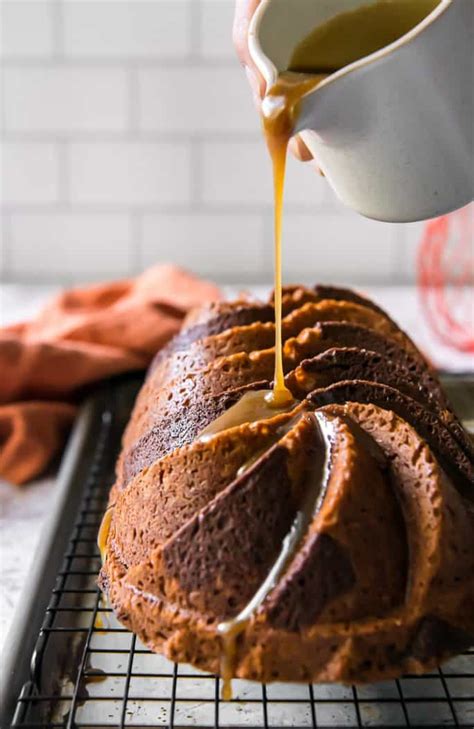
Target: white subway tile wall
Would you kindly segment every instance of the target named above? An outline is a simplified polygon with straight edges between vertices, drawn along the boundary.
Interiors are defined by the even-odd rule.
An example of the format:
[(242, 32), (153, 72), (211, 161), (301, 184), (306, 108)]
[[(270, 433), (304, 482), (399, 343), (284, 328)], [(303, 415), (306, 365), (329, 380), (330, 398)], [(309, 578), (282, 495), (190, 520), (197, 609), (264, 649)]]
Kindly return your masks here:
[(13, 210), (24, 205), (48, 206), (55, 203), (59, 203), (61, 194), (60, 173), (60, 147), (54, 143), (25, 141), (18, 142), (4, 141), (2, 145), (2, 162), (1, 166), (3, 201), (6, 205), (11, 205)]
[(94, 0), (65, 2), (62, 9), (63, 23), (63, 49), (65, 58), (102, 59), (116, 60), (125, 66), (131, 59), (143, 60), (156, 59), (174, 59), (181, 62), (189, 55), (192, 35), (192, 16), (188, 0), (163, 0), (103, 2)]
[(66, 63), (60, 66), (53, 63), (38, 63), (33, 67), (5, 67), (3, 73), (4, 126), (6, 133), (56, 134), (72, 135), (83, 132), (124, 132), (128, 127), (128, 82), (127, 71), (120, 69), (83, 67)]
[(167, 205), (188, 206), (191, 202), (191, 148), (189, 142), (162, 142), (132, 141), (121, 141), (71, 142), (69, 149), (70, 193), (71, 204), (86, 204), (91, 206), (110, 205), (124, 211), (129, 206), (141, 208), (151, 205)]
[[(231, 45), (234, 0), (0, 0), (2, 81), (2, 225), (0, 247), (0, 274), (3, 279), (66, 283), (134, 273), (156, 262), (171, 260), (224, 283), (270, 281), (272, 273), (272, 192), (270, 166), (249, 89)], [(285, 279), (392, 283), (412, 280), (421, 225), (402, 227), (364, 220), (341, 206), (325, 181), (311, 166), (289, 161), (284, 228)]]
[(208, 134), (226, 134), (255, 133), (257, 124), (252, 99), (245, 76), (236, 63), (227, 68), (204, 68), (185, 66), (180, 68), (144, 69), (138, 71), (138, 124), (140, 130), (161, 133), (181, 133), (189, 135)]
[[(179, 264), (213, 277), (219, 277), (223, 271), (232, 271), (239, 281), (245, 281), (249, 271), (255, 270), (262, 271), (264, 264), (262, 248), (255, 245), (255, 240), (261, 240), (263, 236), (263, 220), (259, 214), (227, 214), (218, 212), (209, 214), (191, 213), (185, 217), (178, 214), (145, 214), (143, 222), (141, 257), (145, 265), (151, 265), (157, 260), (172, 260)], [(193, 234), (190, 241), (190, 230)]]
[(67, 267), (72, 273), (77, 270), (81, 271), (84, 257), (89, 257), (98, 276), (116, 275), (123, 276), (129, 272), (132, 264), (131, 257), (132, 226), (129, 216), (123, 213), (110, 214), (80, 213), (41, 213), (12, 214), (10, 224), (11, 248), (9, 258), (10, 270), (14, 277), (28, 276), (35, 277), (62, 276), (67, 259)]

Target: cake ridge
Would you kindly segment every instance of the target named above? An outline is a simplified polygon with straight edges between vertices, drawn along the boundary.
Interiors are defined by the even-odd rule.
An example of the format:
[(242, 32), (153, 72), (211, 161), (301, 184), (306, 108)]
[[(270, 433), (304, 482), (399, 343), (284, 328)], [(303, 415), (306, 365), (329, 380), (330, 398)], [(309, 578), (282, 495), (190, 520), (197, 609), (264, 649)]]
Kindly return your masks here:
[(290, 412), (221, 430), (208, 439), (198, 438), (207, 425), (234, 406), (247, 391), (269, 389), (273, 373), (273, 301), (221, 303), (192, 314), (181, 333), (155, 358), (126, 432), (111, 498), (111, 525), (100, 580), (119, 618), (152, 649), (212, 672), (218, 672), (223, 651), (218, 621), (235, 619), (270, 572), (308, 489), (308, 474), (320, 447), (310, 422), (313, 413), (333, 423), (335, 438), (331, 451), (328, 487), (288, 565), (237, 637), (233, 675), (264, 681), (285, 680), (360, 682), (427, 670), (468, 644), (474, 635), (474, 462), (471, 441), (453, 411), (432, 368), (414, 344), (377, 305), (351, 291), (330, 286), (294, 287), (284, 289), (284, 360), (287, 384), (297, 399)]

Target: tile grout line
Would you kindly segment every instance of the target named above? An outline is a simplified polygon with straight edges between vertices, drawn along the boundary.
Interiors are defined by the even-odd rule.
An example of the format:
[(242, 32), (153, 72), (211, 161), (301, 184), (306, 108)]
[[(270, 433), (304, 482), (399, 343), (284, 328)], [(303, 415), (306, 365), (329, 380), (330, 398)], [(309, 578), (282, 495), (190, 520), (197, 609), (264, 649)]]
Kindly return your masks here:
[[(27, 273), (17, 274), (12, 278), (10, 272), (6, 272), (1, 281), (18, 284), (48, 286), (58, 286), (58, 282), (62, 285), (74, 285), (79, 282), (90, 281), (102, 281), (104, 278), (103, 274), (94, 274), (94, 272), (81, 270), (75, 273), (68, 271), (53, 276), (46, 274), (38, 273), (33, 276)], [(211, 274), (216, 282), (222, 285), (233, 286), (237, 285), (249, 287), (259, 285), (272, 287), (273, 277), (271, 271), (267, 272), (263, 280), (261, 272), (247, 276), (243, 283), (241, 275), (235, 275), (230, 271)], [(381, 282), (378, 278), (344, 274), (338, 280), (338, 284), (356, 287), (379, 287), (386, 286), (387, 282)], [(313, 285), (315, 281), (315, 275), (309, 275), (307, 270), (291, 276), (292, 280), (309, 285)], [(327, 272), (317, 277), (321, 283), (333, 283), (333, 276)], [(413, 288), (408, 284), (394, 281), (390, 283), (390, 288), (399, 286), (409, 288)]]
[[(45, 5), (49, 6), (47, 54), (41, 56), (42, 43), (38, 45), (34, 58), (24, 54), (14, 57), (15, 47), (4, 61), (6, 70), (17, 69), (21, 78), (21, 69), (39, 69), (48, 77), (48, 70), (62, 69), (67, 83), (69, 70), (81, 76), (80, 69), (87, 69), (85, 83), (96, 69), (115, 69), (122, 83), (127, 80), (126, 96), (120, 109), (126, 111), (124, 131), (74, 130), (74, 123), (79, 124), (84, 121), (66, 118), (63, 130), (37, 131), (1, 131), (6, 141), (18, 144), (19, 150), (12, 149), (12, 161), (26, 159), (25, 175), (36, 157), (43, 157), (43, 151), (33, 149), (32, 163), (27, 144), (53, 144), (57, 167), (57, 200), (53, 202), (14, 202), (4, 206), (6, 249), (9, 272), (15, 258), (12, 236), (17, 236), (17, 217), (32, 215), (29, 225), (45, 225), (39, 216), (77, 215), (79, 220), (91, 217), (85, 224), (87, 228), (101, 222), (100, 215), (123, 216), (129, 226), (128, 237), (130, 241), (129, 263), (132, 268), (139, 267), (144, 254), (144, 228), (146, 215), (157, 215), (157, 220), (153, 223), (159, 231), (160, 216), (177, 216), (186, 221), (192, 238), (192, 215), (200, 215), (215, 219), (219, 216), (238, 219), (242, 216), (254, 217), (251, 228), (255, 237), (255, 247), (260, 240), (259, 250), (254, 253), (260, 274), (272, 272), (273, 248), (273, 229), (270, 201), (255, 201), (245, 188), (245, 176), (242, 183), (243, 191), (239, 193), (238, 185), (230, 185), (227, 194), (221, 192), (227, 174), (231, 175), (232, 171), (224, 164), (212, 178), (207, 195), (203, 185), (208, 173), (209, 160), (213, 154), (226, 154), (225, 145), (235, 143), (237, 159), (240, 150), (237, 145), (262, 143), (259, 131), (197, 131), (193, 128), (183, 132), (147, 130), (141, 130), (140, 105), (141, 97), (140, 74), (142, 69), (150, 69), (150, 76), (167, 68), (188, 70), (205, 69), (209, 71), (239, 69), (234, 57), (206, 55), (203, 21), (209, 20), (212, 30), (214, 18), (204, 0), (182, 0), (186, 7), (183, 13), (178, 45), (172, 41), (166, 45), (167, 52), (161, 57), (155, 54), (155, 46), (145, 46), (149, 50), (141, 56), (134, 54), (134, 49), (141, 51), (144, 46), (130, 45), (128, 41), (128, 25), (124, 37), (120, 34), (109, 50), (117, 49), (116, 54), (100, 55), (104, 48), (94, 41), (92, 46), (87, 41), (87, 27), (81, 25), (82, 34), (75, 35), (71, 47), (69, 43), (67, 6), (63, 0), (49, 0)], [(147, 157), (147, 143), (159, 162), (161, 153), (158, 145), (176, 144), (176, 149), (183, 157), (189, 154), (183, 165), (189, 165), (189, 176), (182, 185), (184, 190), (189, 183), (189, 200), (181, 200), (178, 193), (166, 195), (172, 202), (164, 202), (157, 191), (150, 192), (150, 186), (141, 194), (135, 194), (130, 184), (125, 193), (120, 191), (110, 193), (111, 202), (100, 202), (100, 196), (106, 198), (98, 184), (84, 190), (83, 198), (90, 202), (75, 202), (72, 198), (76, 191), (76, 171), (79, 179), (82, 171), (73, 164), (72, 152), (91, 156), (95, 161), (96, 151), (93, 145), (108, 145), (107, 154), (121, 156), (119, 167), (126, 168), (127, 152), (122, 150), (128, 143), (136, 145), (132, 156), (140, 161)], [(322, 228), (325, 232), (331, 216), (341, 218), (343, 213), (335, 202), (329, 186), (316, 194), (317, 202), (301, 202), (298, 197), (299, 183), (296, 179), (295, 202), (285, 204), (285, 214), (289, 216), (302, 216), (302, 221), (294, 221), (294, 227), (306, 235), (307, 229), (311, 233), (312, 218), (316, 230), (318, 211)], [(409, 233), (399, 227), (391, 236), (390, 243), (385, 249), (387, 257), (386, 267), (377, 275), (369, 265), (369, 273), (364, 274), (354, 262), (354, 276), (387, 283), (406, 280), (411, 276), (406, 262), (409, 239)], [(175, 157), (170, 153), (169, 176), (177, 175)], [(222, 277), (233, 278), (232, 269), (222, 263)], [(213, 240), (203, 243), (203, 254), (212, 249)], [(104, 173), (101, 178), (104, 185), (109, 184), (111, 175)], [(17, 200), (26, 194), (19, 181)], [(377, 234), (369, 232), (368, 237), (376, 245)], [(45, 119), (53, 126), (57, 123), (57, 116)], [(327, 270), (334, 270), (336, 266), (331, 257)], [(33, 191), (29, 198), (42, 197)], [(15, 100), (13, 89), (10, 93), (12, 104)], [(291, 252), (291, 241), (288, 242), (288, 258)], [(302, 246), (307, 242), (303, 239), (296, 244)], [(96, 127), (100, 126), (102, 118), (98, 117)], [(247, 202), (239, 202), (239, 197), (247, 198)], [(213, 150), (215, 144), (220, 144), (222, 148)], [(88, 55), (88, 47), (96, 53)], [(219, 203), (219, 196), (228, 200)], [(342, 237), (346, 228), (341, 224)], [(136, 203), (130, 201), (131, 196), (137, 199)], [(34, 119), (29, 122), (33, 127), (35, 123)], [(23, 39), (19, 47), (25, 47)], [(3, 103), (3, 115), (7, 113)], [(150, 172), (150, 184), (154, 178)], [(383, 237), (388, 242), (389, 234)], [(140, 203), (148, 198), (152, 201)], [(18, 126), (23, 122), (19, 117)], [(67, 260), (63, 268), (67, 270)], [(125, 52), (119, 53), (122, 46)], [(210, 37), (211, 53), (213, 47)]]
[[(193, 138), (204, 143), (230, 143), (255, 144), (259, 139), (258, 134), (251, 132), (227, 132), (207, 130), (199, 131), (192, 130), (184, 131), (156, 131), (140, 129), (137, 122), (136, 129), (116, 130), (76, 130), (54, 129), (42, 131), (33, 131), (25, 130), (15, 131), (9, 130), (4, 133), (5, 141), (18, 142), (54, 142), (59, 134), (69, 139), (75, 143), (115, 143), (133, 141), (139, 143), (154, 142), (159, 143), (180, 142), (185, 143), (189, 141), (191, 133)], [(138, 83), (137, 94), (139, 98), (139, 85)]]
[[(67, 199), (59, 202), (37, 203), (4, 203), (0, 208), (4, 213), (38, 215), (49, 215), (57, 213), (70, 212), (77, 214), (110, 214), (137, 211), (141, 214), (182, 214), (188, 212), (198, 212), (203, 214), (219, 216), (259, 215), (266, 216), (268, 223), (265, 230), (266, 238), (273, 236), (272, 227), (271, 206), (265, 202), (251, 204), (238, 201), (231, 203), (208, 202), (204, 200), (199, 200), (192, 205), (188, 202), (166, 203), (146, 203), (142, 205), (135, 203), (124, 204), (120, 202), (114, 203), (100, 202), (76, 202), (71, 200), (68, 192)], [(327, 211), (322, 207), (307, 205), (288, 204), (286, 212), (291, 216), (300, 216), (312, 219), (318, 211), (324, 220), (325, 216), (334, 217), (334, 211)], [(65, 163), (66, 174), (69, 164)], [(64, 188), (68, 190), (68, 183)], [(68, 143), (63, 142), (66, 148)]]
[[(53, 56), (5, 56), (2, 60), (2, 64), (5, 69), (19, 69), (34, 70), (40, 68), (50, 70), (56, 67), (66, 68), (71, 67), (83, 68), (120, 69), (138, 68), (142, 67), (155, 70), (200, 68), (212, 70), (221, 69), (236, 70), (237, 66), (235, 60), (231, 58), (210, 58), (200, 55), (199, 51), (192, 51), (185, 54), (156, 56), (142, 55), (128, 55), (92, 56), (66, 55), (63, 50), (62, 35), (62, 20), (56, 20), (57, 28), (54, 32), (59, 38), (53, 42), (58, 47)], [(56, 0), (56, 4), (61, 8), (59, 17), (62, 18), (63, 12), (61, 0)]]

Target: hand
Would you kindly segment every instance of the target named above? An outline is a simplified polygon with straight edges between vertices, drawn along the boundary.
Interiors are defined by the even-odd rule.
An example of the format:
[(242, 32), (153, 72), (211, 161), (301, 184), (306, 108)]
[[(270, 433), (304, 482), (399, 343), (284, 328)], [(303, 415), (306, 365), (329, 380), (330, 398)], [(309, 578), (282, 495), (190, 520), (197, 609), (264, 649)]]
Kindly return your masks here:
[[(235, 14), (233, 28), (233, 40), (239, 60), (244, 69), (251, 87), (257, 109), (260, 110), (260, 104), (265, 92), (265, 81), (253, 62), (249, 52), (248, 43), (248, 35), (249, 25), (255, 11), (262, 0), (236, 0)], [(299, 135), (297, 135), (290, 140), (289, 148), (293, 155), (298, 159), (302, 161), (308, 161), (313, 159), (312, 154)]]

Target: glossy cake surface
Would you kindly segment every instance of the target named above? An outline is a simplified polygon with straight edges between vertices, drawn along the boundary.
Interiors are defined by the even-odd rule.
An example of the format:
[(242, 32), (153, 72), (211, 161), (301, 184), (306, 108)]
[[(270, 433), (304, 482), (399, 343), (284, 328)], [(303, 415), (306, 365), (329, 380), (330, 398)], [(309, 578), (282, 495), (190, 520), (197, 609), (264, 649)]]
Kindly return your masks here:
[(274, 364), (273, 301), (223, 303), (193, 312), (182, 331), (155, 357), (125, 433), (110, 501), (104, 560), (100, 581), (119, 619), (154, 651), (218, 674), (226, 651), (222, 628), (244, 613), (232, 649), (232, 675), (263, 681), (368, 681), (429, 669), (474, 641), (474, 462), (472, 441), (453, 413), (434, 372), (413, 343), (377, 305), (348, 290), (320, 286), (312, 289), (297, 286), (283, 290), (284, 381), (296, 399), (290, 408), (249, 422), (242, 422), (202, 435), (217, 419), (234, 412), (237, 403), (252, 402), (253, 393), (270, 388)]

